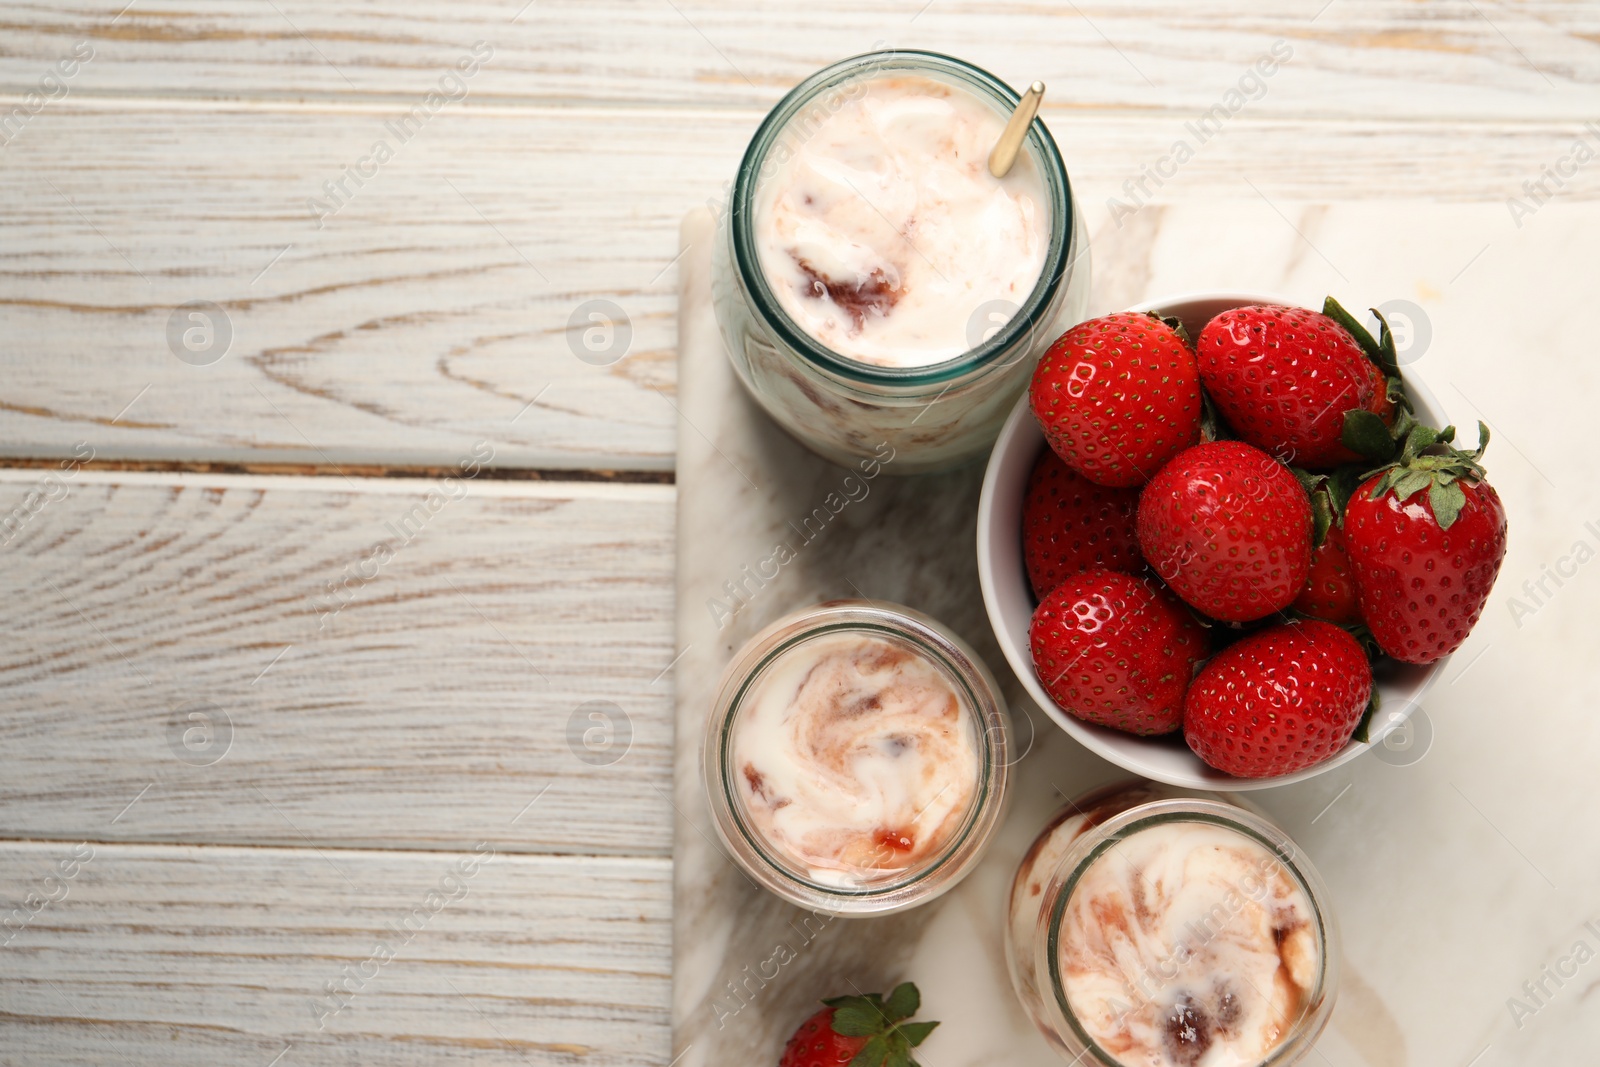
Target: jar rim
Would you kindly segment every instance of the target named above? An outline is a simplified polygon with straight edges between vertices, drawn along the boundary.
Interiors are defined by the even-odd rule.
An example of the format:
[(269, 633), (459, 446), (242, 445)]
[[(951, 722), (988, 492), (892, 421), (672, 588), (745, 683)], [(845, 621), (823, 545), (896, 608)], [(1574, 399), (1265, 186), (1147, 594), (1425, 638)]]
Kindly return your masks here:
[(1290, 1032), (1259, 1065), (1269, 1067), (1295, 1063), (1326, 1026), (1337, 990), (1338, 956), (1338, 930), (1327, 901), (1328, 889), (1316, 870), (1284, 831), (1251, 810), (1235, 803), (1189, 798), (1148, 801), (1112, 816), (1074, 844), (1061, 858), (1050, 879), (1040, 920), (1045, 935), (1039, 939), (1037, 952), (1053, 1007), (1094, 1061), (1105, 1067), (1125, 1067), (1124, 1062), (1107, 1052), (1083, 1026), (1066, 995), (1060, 964), (1059, 944), (1063, 917), (1079, 880), (1111, 849), (1139, 832), (1164, 824), (1188, 822), (1217, 825), (1255, 842), (1271, 854), (1305, 894), (1314, 918), (1319, 952), (1316, 984), (1307, 994), (1305, 1006)]
[(729, 203), (732, 252), (740, 285), (752, 310), (782, 342), (822, 372), (856, 383), (908, 386), (939, 385), (986, 368), (1009, 352), (1019, 339), (1046, 324), (1057, 292), (1067, 283), (1077, 257), (1073, 255), (1076, 219), (1070, 182), (1060, 151), (1040, 116), (1033, 120), (1023, 146), (1033, 157), (1045, 183), (1052, 213), (1051, 236), (1040, 275), (1026, 300), (1000, 329), (984, 342), (945, 361), (910, 367), (876, 365), (850, 359), (828, 348), (797, 325), (777, 299), (759, 263), (754, 240), (752, 203), (762, 164), (777, 138), (806, 104), (825, 91), (855, 78), (862, 70), (931, 72), (961, 83), (1010, 113), (1020, 101), (1020, 94), (988, 71), (955, 57), (932, 51), (888, 48), (847, 58), (815, 72), (784, 96), (762, 121), (741, 159)]
[[(738, 859), (758, 861), (762, 870), (771, 876), (769, 887), (801, 905), (830, 906), (838, 911), (876, 912), (901, 908), (924, 899), (932, 879), (941, 874), (962, 873), (974, 861), (998, 822), (1007, 786), (1008, 731), (996, 682), (975, 654), (937, 622), (908, 608), (876, 602), (846, 600), (829, 602), (788, 615), (759, 632), (733, 657), (726, 670), (708, 724), (703, 757), (706, 782), (716, 826)], [(960, 827), (934, 856), (903, 875), (861, 888), (829, 884), (805, 877), (771, 847), (764, 836), (747, 823), (732, 775), (730, 755), (733, 729), (750, 690), (779, 658), (802, 644), (833, 633), (863, 633), (904, 641), (930, 660), (959, 689), (980, 755), (979, 778)]]

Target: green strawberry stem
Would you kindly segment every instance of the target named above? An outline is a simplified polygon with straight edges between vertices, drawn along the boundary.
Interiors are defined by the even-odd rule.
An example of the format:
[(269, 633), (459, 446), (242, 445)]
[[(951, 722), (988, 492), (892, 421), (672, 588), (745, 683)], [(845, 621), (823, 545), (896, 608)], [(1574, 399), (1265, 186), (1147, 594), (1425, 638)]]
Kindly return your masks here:
[(1396, 412), (1393, 425), (1385, 425), (1381, 417), (1364, 409), (1347, 410), (1340, 440), (1346, 447), (1373, 462), (1386, 463), (1393, 460), (1400, 445), (1416, 422), (1410, 403), (1406, 397), (1394, 339), (1385, 317), (1376, 309), (1369, 309), (1379, 322), (1379, 337), (1375, 340), (1366, 327), (1330, 296), (1325, 299), (1323, 313), (1337, 322), (1348, 331), (1368, 357), (1385, 376), (1387, 397), (1395, 406)]
[(1319, 547), (1325, 542), (1328, 530), (1334, 526), (1341, 525), (1345, 506), (1364, 478), (1359, 465), (1347, 465), (1328, 472), (1311, 472), (1298, 468), (1290, 468), (1305, 489), (1311, 501), (1313, 520), (1313, 548)]
[(1331, 296), (1325, 299), (1323, 314), (1335, 320), (1348, 331), (1367, 355), (1387, 377), (1397, 379), (1401, 377), (1395, 343), (1385, 317), (1376, 309), (1370, 309), (1380, 324), (1380, 338), (1375, 340), (1365, 326)]
[(836, 1034), (849, 1037), (867, 1037), (867, 1041), (851, 1061), (849, 1067), (918, 1067), (909, 1050), (920, 1045), (939, 1023), (935, 1022), (904, 1022), (920, 1008), (920, 994), (914, 983), (906, 982), (896, 987), (886, 1000), (879, 993), (826, 999), (822, 1003), (835, 1009), (830, 1026)]
[(1463, 479), (1474, 485), (1487, 477), (1481, 461), (1490, 436), (1487, 426), (1479, 421), (1479, 445), (1472, 453), (1453, 447), (1455, 427), (1450, 425), (1439, 431), (1418, 423), (1410, 429), (1398, 459), (1367, 473), (1366, 477), (1379, 477), (1368, 496), (1375, 501), (1389, 491), (1401, 502), (1425, 490), (1435, 520), (1442, 531), (1454, 524), (1466, 502), (1465, 494), (1460, 484)]

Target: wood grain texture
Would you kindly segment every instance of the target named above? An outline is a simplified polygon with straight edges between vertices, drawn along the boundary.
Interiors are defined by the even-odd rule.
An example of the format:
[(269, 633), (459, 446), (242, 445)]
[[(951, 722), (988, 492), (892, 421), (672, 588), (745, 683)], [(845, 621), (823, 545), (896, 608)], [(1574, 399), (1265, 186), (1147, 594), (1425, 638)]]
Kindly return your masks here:
[(0, 472), (0, 516), (16, 531), (0, 549), (0, 602), (7, 604), (0, 653), (0, 837), (458, 849), (486, 839), (502, 850), (666, 855), (671, 817), (661, 792), (670, 782), (672, 488), (638, 485), (386, 481), (186, 475)]
[[(381, 138), (394, 108), (182, 106), (156, 101), (85, 105), (71, 99), (43, 111), (4, 152), (0, 176), (0, 321), (0, 454), (61, 456), (86, 439), (101, 458), (247, 462), (450, 464), (484, 436), (496, 441), (495, 463), (511, 467), (668, 469), (673, 456), (673, 302), (676, 225), (685, 209), (717, 195), (760, 117), (759, 112), (559, 108), (443, 111), (320, 229), (304, 203)], [(1567, 123), (1306, 123), (1241, 115), (1153, 194), (1155, 203), (1269, 196), (1274, 203), (1387, 198), (1504, 200), (1573, 140)], [(1066, 146), (1079, 199), (1099, 243), (1122, 240), (1107, 203), (1188, 134), (1178, 117), (1092, 115), (1054, 111), (1049, 119)], [(168, 350), (167, 329), (175, 307), (193, 299), (219, 303), (233, 325), (232, 349), (210, 366), (189, 366)], [(617, 364), (595, 367), (574, 356), (571, 317), (591, 299), (614, 301), (632, 322), (631, 349)], [(1600, 197), (1600, 167), (1568, 180), (1565, 197)]]
[[(592, 169), (575, 123), (441, 114), (384, 168), (320, 229), (305, 204), (385, 136), (385, 113), (363, 112), (137, 109), (73, 111), (70, 104), (38, 117), (3, 154), (0, 221), (10, 237), (0, 258), (0, 315), (6, 335), (0, 428), (8, 450), (66, 454), (72, 441), (88, 437), (100, 456), (190, 460), (449, 464), (485, 436), (495, 439), (499, 465), (540, 468), (669, 466), (673, 406), (658, 390), (671, 386), (671, 247), (648, 236), (675, 227), (682, 201), (653, 194), (659, 184), (616, 122), (601, 133), (622, 163), (606, 197), (577, 196)], [(623, 305), (634, 326), (630, 352), (611, 366), (594, 366), (574, 356), (567, 323), (581, 302), (601, 295)], [(222, 305), (234, 336), (226, 354), (206, 367), (180, 361), (168, 346), (168, 325), (176, 306), (195, 299)]]
[[(1052, 84), (1047, 118), (1064, 146), (1098, 245), (1149, 241), (1158, 211), (1111, 225), (1107, 208), (1277, 39), (1294, 47), (1294, 60), (1153, 198), (1157, 203), (1433, 199), (1501, 202), (1563, 153), (1595, 114), (1600, 12), (1593, 4), (1322, 0), (1044, 5), (990, 0), (897, 0), (865, 10), (844, 0), (470, 0), (321, 6), (304, 0), (11, 2), (0, 12), (0, 120), (40, 88), (51, 66), (86, 40), (96, 54), (20, 129), (0, 136), (0, 456), (314, 468), (328, 477), (76, 472), (63, 496), (0, 534), (0, 899), (7, 910), (38, 890), (75, 841), (92, 841), (95, 858), (0, 952), (0, 1064), (667, 1064), (673, 493), (669, 487), (471, 483), (322, 625), (312, 602), (389, 538), (427, 488), (408, 481), (343, 481), (335, 467), (449, 466), (491, 441), (496, 465), (529, 470), (668, 472), (674, 466), (674, 256), (679, 218), (717, 194), (763, 113), (790, 85), (829, 60), (882, 43), (958, 52), (1016, 82)], [(312, 1004), (426, 898), (458, 857), (486, 840), (500, 853), (319, 1032)], [(401, 146), (385, 129), (479, 39), (495, 54), (453, 102)], [(212, 300), (228, 315), (228, 353), (192, 367), (173, 356), (166, 332), (181, 303)], [(603, 367), (574, 353), (573, 313), (595, 298), (620, 304), (633, 330), (626, 357)], [(633, 737), (623, 759), (586, 764), (582, 704), (614, 702), (629, 717)], [(319, 226), (306, 203), (389, 136), (396, 155)], [(1173, 277), (1173, 265), (1112, 255), (1099, 292), (1128, 292)], [(0, 523), (32, 492), (60, 496), (44, 470), (0, 473)], [(1600, 200), (1600, 169), (1585, 169), (1563, 191), (1572, 200)]]
[[(633, 1065), (666, 1063), (669, 985), (669, 865), (665, 860), (523, 857), (499, 853), (477, 864), (473, 851), (425, 856), (300, 850), (84, 845), (0, 844), (0, 900), (19, 901), (31, 892), (58, 897), (25, 923), (1, 933), (0, 1064), (12, 1067), (97, 1063), (159, 1063), (171, 1066), (361, 1064), (377, 1067), (439, 1063)], [(92, 852), (69, 879), (59, 877), (75, 846)], [(336, 1001), (325, 993), (329, 983), (346, 990)]]
[(808, 73), (838, 58), (877, 47), (928, 48), (961, 54), (1019, 84), (1043, 77), (1059, 100), (1078, 108), (1185, 112), (1212, 102), (1276, 39), (1291, 43), (1298, 59), (1258, 107), (1266, 114), (1403, 118), (1593, 118), (1592, 92), (1600, 78), (1600, 13), (1592, 4), (1557, 0), (1510, 5), (1466, 0), (1336, 0), (1265, 4), (1234, 0), (1197, 7), (1174, 0), (1084, 4), (995, 3), (991, 0), (899, 0), (871, 5), (835, 0), (799, 5), (783, 0), (688, 0), (671, 4), (638, 0), (469, 0), (442, 7), (417, 1), (353, 8), (293, 0), (265, 4), (190, 0), (124, 9), (125, 0), (94, 0), (71, 5), (11, 4), (3, 21), (7, 55), (0, 59), (0, 87), (32, 86), (46, 66), (83, 38), (97, 51), (74, 92), (174, 95), (207, 99), (397, 99), (418, 95), (477, 40), (488, 42), (495, 56), (471, 87), (477, 101), (766, 107)]

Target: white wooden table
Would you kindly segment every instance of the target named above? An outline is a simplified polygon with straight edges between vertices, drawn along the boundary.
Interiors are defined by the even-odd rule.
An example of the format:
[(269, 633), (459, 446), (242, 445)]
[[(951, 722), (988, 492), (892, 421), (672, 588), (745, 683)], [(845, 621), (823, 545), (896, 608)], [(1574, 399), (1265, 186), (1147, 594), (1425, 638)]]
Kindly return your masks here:
[[(665, 1063), (669, 1060), (675, 240), (683, 211), (716, 196), (760, 116), (792, 83), (827, 61), (881, 45), (951, 50), (1017, 82), (1048, 81), (1047, 112), (1098, 240), (1119, 239), (1108, 201), (1505, 201), (1558, 166), (1563, 198), (1600, 199), (1600, 166), (1563, 165), (1600, 107), (1600, 3), (1480, 0), (1066, 4), (710, 0), (313, 4), (303, 0), (8, 0), (0, 10), (0, 455), (0, 1064)], [(1294, 53), (1170, 178), (1146, 176), (1279, 40)], [(582, 333), (596, 299), (620, 307), (627, 330), (606, 337)]]

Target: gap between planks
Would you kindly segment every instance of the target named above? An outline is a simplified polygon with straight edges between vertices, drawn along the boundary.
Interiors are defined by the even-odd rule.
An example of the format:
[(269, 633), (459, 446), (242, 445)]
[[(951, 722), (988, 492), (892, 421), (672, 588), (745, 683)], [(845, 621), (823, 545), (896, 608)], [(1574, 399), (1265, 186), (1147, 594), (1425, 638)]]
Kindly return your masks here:
[[(193, 842), (152, 839), (101, 839), (93, 836), (70, 835), (57, 838), (15, 838), (0, 836), (0, 849), (19, 851), (31, 850), (56, 856), (63, 845), (84, 842), (98, 849), (160, 851), (203, 851), (219, 855), (252, 855), (267, 852), (342, 855), (366, 858), (413, 858), (421, 856), (443, 856), (474, 853), (472, 846), (427, 848), (423, 847), (396, 848), (389, 846), (368, 848), (348, 845), (296, 845), (265, 843), (256, 844)], [(545, 864), (554, 861), (580, 863), (586, 866), (599, 864), (633, 866), (648, 863), (670, 868), (674, 858), (658, 853), (584, 853), (517, 850), (495, 845), (496, 862), (503, 860)]]
[[(427, 491), (445, 478), (462, 476), (457, 467), (387, 467), (346, 464), (331, 466), (124, 461), (95, 461), (78, 466), (72, 481), (84, 484), (168, 487), (213, 487), (295, 491), (358, 492), (366, 494), (412, 495)], [(675, 474), (668, 471), (547, 470), (486, 468), (470, 479), (472, 493), (493, 497), (528, 497), (558, 499), (672, 499), (675, 495)], [(62, 460), (0, 457), (0, 484), (29, 484), (44, 476), (37, 472), (59, 470)]]
[[(107, 111), (239, 113), (369, 114), (392, 116), (395, 108), (415, 104), (415, 94), (383, 93), (353, 95), (330, 92), (296, 94), (292, 97), (257, 94), (239, 97), (175, 94), (170, 92), (121, 94), (108, 91), (74, 90), (72, 95), (51, 104), (52, 110), (90, 113)], [(564, 117), (635, 118), (658, 121), (665, 115), (723, 121), (734, 118), (747, 118), (753, 131), (771, 108), (742, 101), (650, 104), (632, 100), (605, 101), (513, 96), (485, 99), (478, 93), (454, 105), (460, 110), (481, 115), (529, 118), (558, 114)], [(1313, 124), (1330, 128), (1514, 127), (1523, 134), (1545, 128), (1565, 134), (1580, 127), (1579, 119), (1562, 117), (1534, 118), (1489, 114), (1463, 116), (1416, 114), (1353, 116), (1310, 110), (1280, 110), (1269, 113), (1240, 115), (1235, 125)], [(1140, 106), (1054, 101), (1041, 106), (1044, 118), (1145, 121), (1195, 118), (1205, 107)], [(0, 111), (21, 104), (28, 90), (0, 85)]]
[[(93, 460), (77, 465), (80, 472), (133, 472), (292, 478), (347, 477), (366, 479), (395, 479), (434, 480), (460, 475), (455, 466), (360, 464), (308, 464), (261, 462), (220, 462), (133, 460)], [(496, 482), (654, 484), (675, 485), (674, 470), (522, 468), (484, 468), (470, 480)], [(62, 457), (11, 457), (0, 455), (0, 470), (59, 469)]]

